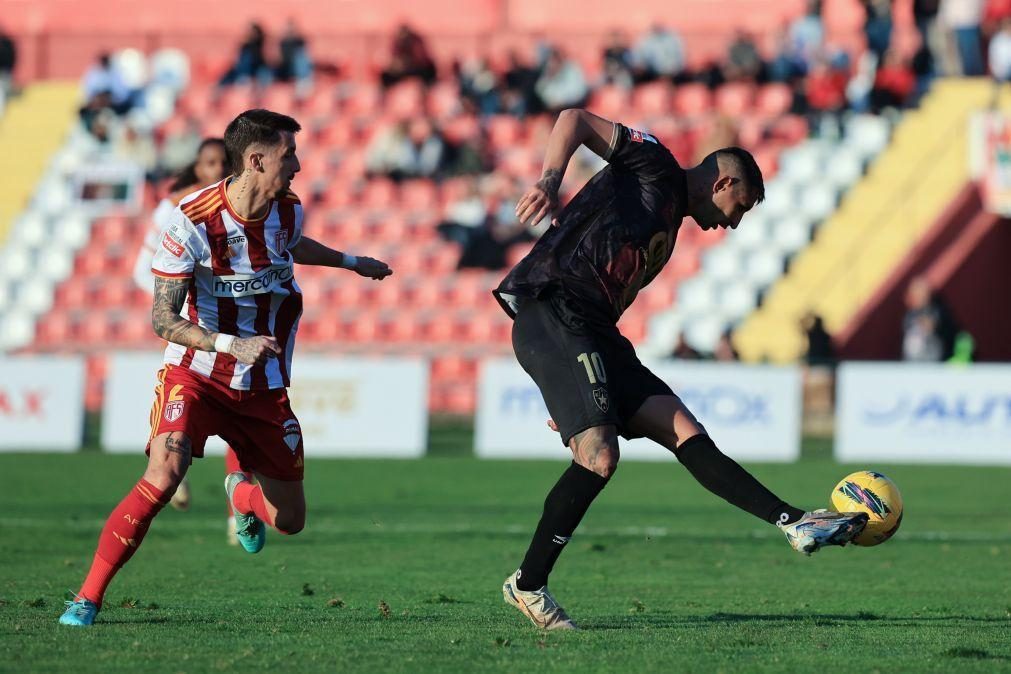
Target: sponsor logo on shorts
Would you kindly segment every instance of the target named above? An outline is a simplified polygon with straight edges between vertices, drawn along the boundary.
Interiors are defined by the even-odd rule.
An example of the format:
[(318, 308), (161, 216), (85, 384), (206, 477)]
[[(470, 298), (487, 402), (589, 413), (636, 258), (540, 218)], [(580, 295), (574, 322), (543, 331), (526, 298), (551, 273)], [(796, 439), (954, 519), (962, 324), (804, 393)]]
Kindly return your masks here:
[(278, 253), (282, 253), (287, 250), (288, 238), (288, 231), (285, 229), (280, 229), (275, 235), (275, 249)]
[(277, 286), (291, 280), (293, 276), (293, 265), (276, 265), (254, 274), (238, 274), (226, 276), (214, 276), (213, 281), (212, 292), (215, 297), (241, 297), (274, 292)]
[(161, 245), (171, 254), (178, 258), (182, 256), (185, 250), (184, 246), (173, 238), (169, 232), (166, 232), (162, 240)]
[(609, 398), (607, 390), (603, 387), (599, 387), (594, 389), (592, 393), (593, 399), (600, 411), (606, 413), (609, 408)]
[(642, 132), (638, 130), (630, 129), (630, 141), (638, 143), (642, 143), (646, 141), (653, 143), (657, 143), (657, 140), (651, 135), (647, 133)]
[(289, 419), (283, 423), (284, 433), (284, 440), (293, 455), (297, 452), (298, 445), (301, 439), (301, 433), (299, 423), (294, 419)]
[(176, 401), (170, 402), (165, 406), (164, 415), (163, 414), (165, 420), (170, 423), (175, 421), (181, 417), (184, 411), (185, 401), (179, 400), (181, 401)]

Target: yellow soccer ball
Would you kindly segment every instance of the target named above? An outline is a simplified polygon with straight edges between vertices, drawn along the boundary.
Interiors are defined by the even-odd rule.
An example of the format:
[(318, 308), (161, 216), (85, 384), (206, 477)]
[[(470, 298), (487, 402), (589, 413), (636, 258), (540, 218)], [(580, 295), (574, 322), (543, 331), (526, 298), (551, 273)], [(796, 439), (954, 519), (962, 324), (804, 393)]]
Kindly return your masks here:
[(881, 473), (870, 471), (859, 471), (849, 475), (837, 484), (831, 494), (831, 504), (836, 512), (863, 512), (868, 514), (869, 520), (863, 532), (851, 542), (857, 545), (866, 546), (874, 546), (886, 541), (896, 533), (902, 521), (903, 505), (901, 494), (895, 483)]

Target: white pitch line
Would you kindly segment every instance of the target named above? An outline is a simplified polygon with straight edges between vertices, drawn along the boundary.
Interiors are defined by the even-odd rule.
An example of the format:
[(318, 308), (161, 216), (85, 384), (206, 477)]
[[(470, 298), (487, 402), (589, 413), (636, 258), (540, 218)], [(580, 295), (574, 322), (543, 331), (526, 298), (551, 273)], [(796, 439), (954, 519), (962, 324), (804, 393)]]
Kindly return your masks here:
[[(440, 535), (453, 534), (486, 536), (490, 535), (529, 536), (533, 530), (533, 525), (510, 525), (488, 528), (470, 524), (435, 526), (428, 524), (390, 523), (371, 523), (355, 526), (338, 525), (328, 522), (313, 523), (310, 518), (305, 531), (333, 535)], [(576, 532), (579, 537), (654, 538), (681, 538), (742, 541), (751, 540), (778, 539), (782, 534), (773, 529), (708, 532), (689, 531), (670, 527), (629, 526), (625, 527), (580, 527)], [(922, 542), (961, 543), (1011, 543), (1011, 532), (1003, 533), (932, 531), (899, 532), (896, 539)], [(100, 530), (106, 521), (101, 519), (13, 518), (0, 518), (0, 528), (29, 529), (58, 526), (67, 528)], [(211, 532), (225, 529), (224, 518), (219, 522), (183, 515), (174, 517), (170, 522), (162, 520), (159, 529), (194, 532)]]

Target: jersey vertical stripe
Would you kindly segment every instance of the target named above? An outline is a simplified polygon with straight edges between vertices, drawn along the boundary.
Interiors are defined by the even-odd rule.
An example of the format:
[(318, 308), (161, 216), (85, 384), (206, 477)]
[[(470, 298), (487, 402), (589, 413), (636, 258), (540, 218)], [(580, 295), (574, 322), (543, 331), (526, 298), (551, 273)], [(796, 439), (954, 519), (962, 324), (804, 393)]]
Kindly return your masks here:
[(190, 288), (181, 314), (208, 330), (244, 337), (274, 335), (284, 352), (260, 366), (239, 363), (233, 356), (188, 349), (171, 343), (166, 349), (164, 362), (185, 367), (239, 390), (260, 390), (287, 386), (290, 381), (291, 360), (302, 306), (301, 292), (294, 278), (293, 260), (288, 249), (301, 238), (302, 210), (296, 196), (289, 194), (269, 204), (265, 216), (255, 221), (245, 220), (235, 214), (230, 206), (223, 182), (183, 198), (165, 231), (169, 245), (161, 245), (152, 265), (154, 273), (172, 278), (191, 277)]

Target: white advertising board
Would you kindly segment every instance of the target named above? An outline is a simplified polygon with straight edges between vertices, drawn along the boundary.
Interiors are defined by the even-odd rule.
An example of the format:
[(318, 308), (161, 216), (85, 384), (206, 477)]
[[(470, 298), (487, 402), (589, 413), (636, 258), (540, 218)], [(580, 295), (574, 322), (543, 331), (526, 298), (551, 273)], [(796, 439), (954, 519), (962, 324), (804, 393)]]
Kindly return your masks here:
[(838, 370), (835, 456), (841, 462), (912, 462), (954, 464), (1011, 465), (1011, 365), (977, 364), (962, 367), (943, 364), (883, 363), (844, 363)]
[[(799, 457), (801, 420), (801, 380), (798, 368), (687, 361), (665, 361), (650, 364), (652, 371), (669, 384), (699, 419), (721, 449), (736, 459), (744, 461), (793, 461)], [(475, 450), (478, 456), (493, 458), (563, 458), (569, 455), (558, 435), (547, 428), (548, 411), (535, 384), (513, 359), (485, 361), (481, 367), (475, 435)], [(668, 460), (672, 458), (667, 450), (646, 439), (620, 442), (622, 460)]]
[[(424, 360), (407, 358), (357, 359), (318, 356), (295, 358), (292, 386), (289, 390), (292, 406), (301, 426), (307, 456), (414, 457), (423, 455), (426, 449), (428, 416), (427, 410), (428, 364)], [(102, 445), (108, 452), (143, 452), (149, 433), (149, 416), (161, 354), (129, 354), (114, 356), (110, 361), (103, 418)], [(223, 454), (225, 445), (219, 438), (208, 439), (206, 454)]]
[(61, 356), (34, 356), (30, 357), (0, 357), (0, 451), (49, 451), (72, 452), (81, 449), (83, 434), (85, 365), (82, 358)]

